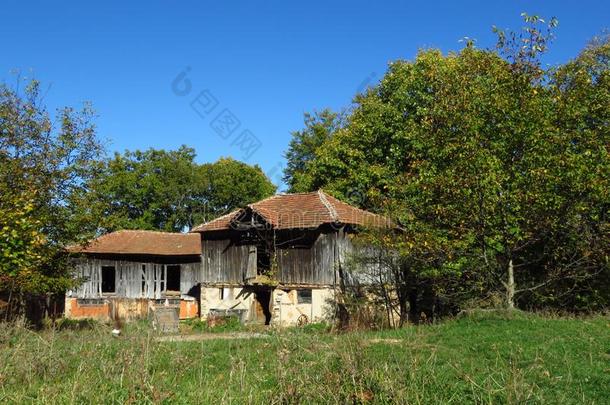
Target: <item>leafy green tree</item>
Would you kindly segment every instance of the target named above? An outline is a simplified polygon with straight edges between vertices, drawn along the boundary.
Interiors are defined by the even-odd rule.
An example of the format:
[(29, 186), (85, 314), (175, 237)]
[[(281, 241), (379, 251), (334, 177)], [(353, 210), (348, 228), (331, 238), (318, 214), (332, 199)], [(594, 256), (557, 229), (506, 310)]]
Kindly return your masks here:
[(342, 115), (333, 112), (327, 108), (319, 112), (309, 113), (304, 114), (304, 119), (305, 129), (292, 132), (292, 138), (285, 156), (287, 160), (287, 164), (284, 173), (284, 182), (289, 186), (289, 192), (303, 192), (308, 191), (308, 186), (306, 177), (309, 170), (308, 165), (317, 155), (317, 149), (327, 141), (342, 126)]
[(197, 166), (193, 161), (195, 154), (194, 150), (184, 146), (175, 151), (154, 150), (127, 152), (123, 154), (117, 153), (105, 162), (101, 174), (89, 184), (92, 191), (88, 205), (95, 208), (104, 219), (103, 228), (107, 231), (119, 229), (140, 229), (178, 231), (188, 225), (188, 204), (196, 187), (200, 182)]
[(96, 137), (92, 109), (86, 105), (81, 112), (70, 108), (60, 109), (54, 122), (40, 101), (38, 82), (32, 81), (22, 93), (4, 85), (0, 86), (0, 290), (22, 299), (25, 294), (37, 294), (63, 292), (72, 282), (67, 266), (61, 254), (65, 245), (80, 239), (90, 230), (96, 228), (96, 222), (83, 213), (78, 203), (87, 193), (86, 182), (96, 175), (98, 168), (98, 161), (104, 150)]
[(250, 166), (245, 163), (237, 161), (231, 158), (221, 158), (217, 162), (205, 164), (201, 167), (205, 188), (198, 202), (198, 207), (193, 209), (193, 224), (205, 222), (251, 203), (255, 202), (273, 195), (277, 188), (266, 176), (258, 165)]
[(498, 50), (479, 50), (471, 46), (446, 56), (435, 50), (420, 51), (415, 60), (393, 62), (379, 85), (356, 98), (356, 105), (345, 125), (317, 149), (303, 176), (305, 189), (323, 188), (347, 199), (354, 188), (365, 194), (360, 206), (388, 213), (403, 225), (399, 236), (373, 238), (388, 249), (399, 253), (395, 274), (412, 311), (422, 301), (427, 307), (468, 299), (488, 299), (503, 290), (503, 300), (510, 308), (521, 298), (523, 307), (531, 304), (536, 293), (557, 304), (556, 295), (592, 294), (591, 281), (608, 279), (608, 171), (610, 164), (608, 153), (608, 42), (606, 38), (587, 48), (577, 59), (558, 69), (542, 69), (538, 56), (548, 48), (556, 22), (525, 15), (526, 26), (522, 34), (498, 31)]
[(41, 226), (33, 214), (34, 206), (34, 200), (28, 192), (12, 195), (4, 194), (0, 202), (0, 250), (2, 254), (0, 258), (0, 281), (1, 291), (39, 291), (42, 286), (34, 279), (38, 273), (37, 269), (43, 264), (43, 253), (45, 249), (46, 241), (44, 235), (40, 232)]
[(110, 231), (118, 229), (141, 229), (175, 231), (182, 231), (223, 214), (234, 208), (242, 206), (273, 194), (276, 188), (266, 177), (258, 166), (253, 167), (229, 158), (224, 158), (214, 163), (200, 165), (195, 162), (195, 151), (191, 148), (184, 146), (175, 151), (153, 150), (118, 153), (105, 163), (102, 173), (91, 184), (92, 193), (89, 197), (88, 206), (93, 207), (104, 220), (102, 231)]
[(595, 38), (575, 59), (550, 72), (550, 88), (556, 110), (555, 117), (559, 138), (564, 146), (560, 156), (549, 164), (549, 172), (558, 180), (554, 190), (560, 199), (557, 209), (560, 220), (548, 230), (551, 234), (546, 247), (550, 257), (543, 265), (548, 268), (559, 269), (560, 280), (550, 278), (553, 283), (549, 286), (547, 277), (538, 282), (540, 289), (526, 291), (532, 301), (570, 308), (599, 309), (610, 303), (610, 272), (609, 257), (610, 235), (610, 149), (610, 63), (610, 34)]

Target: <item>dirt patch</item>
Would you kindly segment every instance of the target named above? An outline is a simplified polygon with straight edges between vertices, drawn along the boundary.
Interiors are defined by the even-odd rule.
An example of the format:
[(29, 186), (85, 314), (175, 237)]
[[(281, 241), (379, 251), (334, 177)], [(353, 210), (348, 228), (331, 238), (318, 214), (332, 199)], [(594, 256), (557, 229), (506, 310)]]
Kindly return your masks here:
[(404, 340), (399, 339), (379, 338), (375, 338), (373, 339), (369, 339), (367, 342), (371, 344), (399, 344), (404, 342)]
[(182, 335), (172, 335), (155, 337), (155, 340), (161, 342), (184, 342), (193, 341), (216, 340), (248, 339), (267, 338), (270, 336), (266, 334), (245, 332), (238, 332), (234, 333), (208, 333), (204, 334)]

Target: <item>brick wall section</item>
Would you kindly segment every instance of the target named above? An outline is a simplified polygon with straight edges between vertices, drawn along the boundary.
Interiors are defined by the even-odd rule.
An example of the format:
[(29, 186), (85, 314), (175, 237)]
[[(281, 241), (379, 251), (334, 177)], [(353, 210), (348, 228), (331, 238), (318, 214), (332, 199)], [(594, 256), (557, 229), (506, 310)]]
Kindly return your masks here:
[[(148, 308), (155, 303), (151, 300), (117, 299), (106, 300), (103, 304), (79, 304), (78, 299), (74, 298), (66, 298), (65, 317), (72, 319), (84, 319), (89, 318), (104, 322), (111, 321), (113, 309), (118, 314), (121, 319), (142, 319), (148, 316)], [(180, 300), (180, 319), (198, 318), (199, 314), (199, 303), (195, 300)]]

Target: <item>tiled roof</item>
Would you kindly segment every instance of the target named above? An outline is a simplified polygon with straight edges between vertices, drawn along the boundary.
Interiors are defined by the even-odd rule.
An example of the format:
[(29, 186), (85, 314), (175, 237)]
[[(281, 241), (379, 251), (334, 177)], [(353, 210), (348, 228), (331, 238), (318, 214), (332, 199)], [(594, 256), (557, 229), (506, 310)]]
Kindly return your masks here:
[(204, 232), (230, 229), (233, 221), (248, 211), (248, 209), (259, 215), (275, 229), (316, 228), (321, 225), (335, 223), (377, 227), (391, 227), (391, 221), (384, 217), (349, 205), (321, 191), (308, 193), (279, 194), (252, 204), (211, 221), (193, 228), (192, 232)]
[(168, 256), (197, 255), (201, 255), (201, 243), (199, 235), (138, 230), (122, 230), (100, 236), (84, 246), (72, 246), (68, 247), (68, 251), (72, 253), (109, 254), (159, 255)]

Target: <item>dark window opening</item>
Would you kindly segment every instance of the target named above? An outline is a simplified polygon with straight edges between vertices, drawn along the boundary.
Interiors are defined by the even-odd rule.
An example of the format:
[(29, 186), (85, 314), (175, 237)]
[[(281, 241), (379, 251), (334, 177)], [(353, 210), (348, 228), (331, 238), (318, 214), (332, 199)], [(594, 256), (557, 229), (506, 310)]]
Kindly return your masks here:
[(167, 268), (167, 278), (166, 280), (167, 286), (166, 290), (171, 291), (180, 291), (180, 265), (168, 265)]
[(101, 270), (102, 286), (102, 293), (115, 293), (116, 272), (114, 266), (102, 266)]
[(256, 252), (257, 258), (257, 275), (265, 275), (269, 273), (271, 269), (271, 255), (269, 250), (264, 242), (257, 246)]
[(312, 302), (312, 290), (308, 289), (306, 290), (297, 290), (297, 303), (300, 304), (311, 304)]
[(147, 294), (147, 285), (146, 287), (147, 282), (146, 267), (145, 265), (142, 265), (142, 287), (141, 289), (142, 295), (146, 296)]

